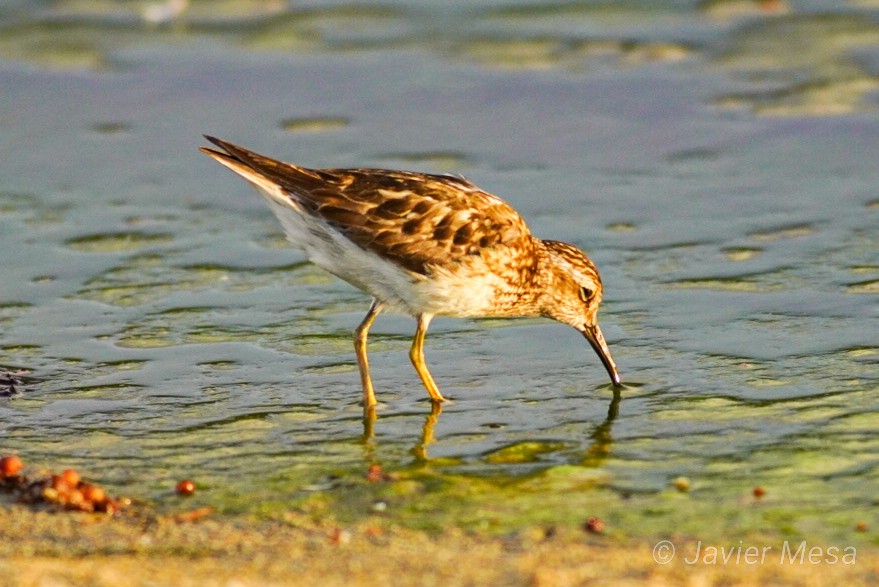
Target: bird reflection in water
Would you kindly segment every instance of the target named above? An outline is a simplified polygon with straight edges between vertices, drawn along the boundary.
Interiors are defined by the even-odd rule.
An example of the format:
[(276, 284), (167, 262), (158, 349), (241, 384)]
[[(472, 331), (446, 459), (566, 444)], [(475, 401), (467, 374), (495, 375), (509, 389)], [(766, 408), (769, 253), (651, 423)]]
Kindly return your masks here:
[(614, 386), (613, 391), (613, 397), (609, 405), (607, 416), (605, 420), (594, 430), (590, 437), (592, 441), (580, 465), (589, 468), (596, 468), (602, 465), (605, 460), (609, 457), (611, 450), (613, 440), (612, 435), (612, 425), (618, 415), (621, 396), (620, 388)]
[[(621, 388), (613, 385), (612, 390), (613, 396), (608, 408), (607, 417), (590, 435), (591, 442), (579, 464), (584, 467), (595, 468), (601, 466), (610, 454), (613, 442), (612, 433), (612, 426), (619, 413), (619, 405), (621, 398)], [(435, 402), (431, 402), (431, 411), (425, 418), (420, 438), (411, 450), (417, 462), (429, 462), (427, 447), (435, 441), (434, 429), (442, 412), (442, 404)], [(366, 460), (370, 462), (374, 461), (374, 426), (376, 419), (375, 407), (365, 408), (363, 423), (364, 427), (363, 442), (366, 448)]]
[[(430, 402), (431, 408), (430, 412), (426, 417), (425, 421), (422, 427), (422, 433), (418, 442), (411, 450), (418, 462), (425, 462), (429, 460), (425, 447), (434, 441), (434, 429), (437, 422), (442, 411), (442, 404), (435, 402)], [(374, 459), (374, 451), (375, 447), (374, 432), (374, 427), (376, 419), (375, 406), (364, 408), (364, 414), (363, 423), (364, 429), (362, 441), (366, 449), (366, 460), (371, 463)]]

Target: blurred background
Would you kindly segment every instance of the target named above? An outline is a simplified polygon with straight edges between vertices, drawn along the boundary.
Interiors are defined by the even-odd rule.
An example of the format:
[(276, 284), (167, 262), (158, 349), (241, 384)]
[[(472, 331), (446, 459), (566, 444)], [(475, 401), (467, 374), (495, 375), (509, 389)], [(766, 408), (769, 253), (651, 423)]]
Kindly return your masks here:
[[(200, 498), (229, 512), (270, 512), (319, 502), (342, 515), (367, 515), (370, 502), (350, 498), (368, 463), (412, 479), (412, 495), (395, 497), (384, 515), (485, 527), (564, 520), (595, 511), (622, 533), (748, 530), (869, 541), (856, 524), (878, 522), (874, 495), (879, 469), (879, 338), (879, 2), (872, 0), (356, 1), (312, 0), (5, 0), (0, 7), (0, 449), (52, 468), (74, 466), (116, 491), (159, 502), (184, 475), (206, 487)], [(381, 316), (373, 329), (370, 354), (380, 407), (373, 438), (364, 438), (351, 333), (368, 307), (368, 297), (309, 265), (286, 245), (279, 226), (250, 188), (198, 152), (206, 132), (274, 157), (310, 166), (372, 166), (458, 173), (513, 203), (537, 235), (572, 242), (595, 259), (606, 285), (601, 324), (627, 386), (616, 400), (596, 357), (573, 330), (542, 320), (436, 320), (426, 343), (427, 360), (445, 395), (455, 400), (435, 419), (406, 354), (415, 323), (405, 316)], [(767, 489), (762, 501), (751, 497), (754, 485)], [(679, 477), (687, 478), (687, 494), (674, 488)]]

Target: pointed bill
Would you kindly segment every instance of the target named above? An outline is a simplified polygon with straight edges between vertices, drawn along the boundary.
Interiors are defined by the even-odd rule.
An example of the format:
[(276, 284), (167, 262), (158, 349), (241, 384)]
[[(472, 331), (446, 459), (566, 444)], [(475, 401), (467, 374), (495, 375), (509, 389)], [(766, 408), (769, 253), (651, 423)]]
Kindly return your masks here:
[(582, 332), (584, 336), (598, 355), (602, 363), (606, 369), (614, 385), (621, 386), (621, 380), (616, 367), (602, 333), (598, 325), (584, 325)]

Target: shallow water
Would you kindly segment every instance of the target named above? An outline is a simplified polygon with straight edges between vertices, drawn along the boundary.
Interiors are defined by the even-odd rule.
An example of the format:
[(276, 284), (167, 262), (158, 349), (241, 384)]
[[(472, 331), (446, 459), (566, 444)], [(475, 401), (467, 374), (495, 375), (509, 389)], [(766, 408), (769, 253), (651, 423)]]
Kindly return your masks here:
[[(853, 541), (856, 522), (876, 523), (879, 273), (879, 119), (875, 92), (879, 78), (879, 7), (869, 2), (792, 1), (765, 9), (748, 2), (470, 2), (298, 3), (264, 0), (193, 1), (187, 11), (166, 23), (147, 23), (140, 2), (19, 0), (0, 7), (0, 251), (0, 369), (27, 371), (19, 393), (0, 399), (2, 450), (50, 467), (76, 466), (117, 491), (161, 502), (178, 478), (195, 477), (204, 489), (197, 498), (229, 510), (274, 512), (294, 507), (364, 516), (375, 499), (387, 504), (382, 513), (428, 527), (447, 523), (506, 528), (524, 520), (558, 524), (600, 514), (620, 534), (772, 532)], [(198, 152), (203, 131), (287, 160), (313, 166), (380, 166), (460, 173), (512, 202), (538, 235), (574, 242), (591, 253), (606, 282), (601, 324), (627, 386), (615, 402), (603, 369), (580, 335), (548, 320), (435, 320), (427, 340), (428, 363), (450, 402), (436, 419), (406, 355), (415, 323), (404, 316), (379, 317), (369, 347), (380, 405), (372, 439), (365, 441), (350, 333), (368, 307), (368, 297), (317, 269), (285, 245), (278, 224), (250, 188)], [(366, 465), (376, 462), (402, 478), (390, 488), (364, 484)], [(687, 495), (669, 488), (679, 475), (692, 481)], [(768, 496), (756, 503), (750, 489), (760, 485)]]

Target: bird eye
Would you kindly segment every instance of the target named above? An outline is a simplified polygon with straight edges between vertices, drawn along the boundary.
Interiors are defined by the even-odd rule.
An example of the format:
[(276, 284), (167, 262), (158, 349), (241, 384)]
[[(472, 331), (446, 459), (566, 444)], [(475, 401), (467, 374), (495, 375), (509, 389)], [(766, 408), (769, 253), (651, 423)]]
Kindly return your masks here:
[(579, 290), (579, 297), (584, 303), (588, 303), (594, 292), (590, 289), (582, 286)]

